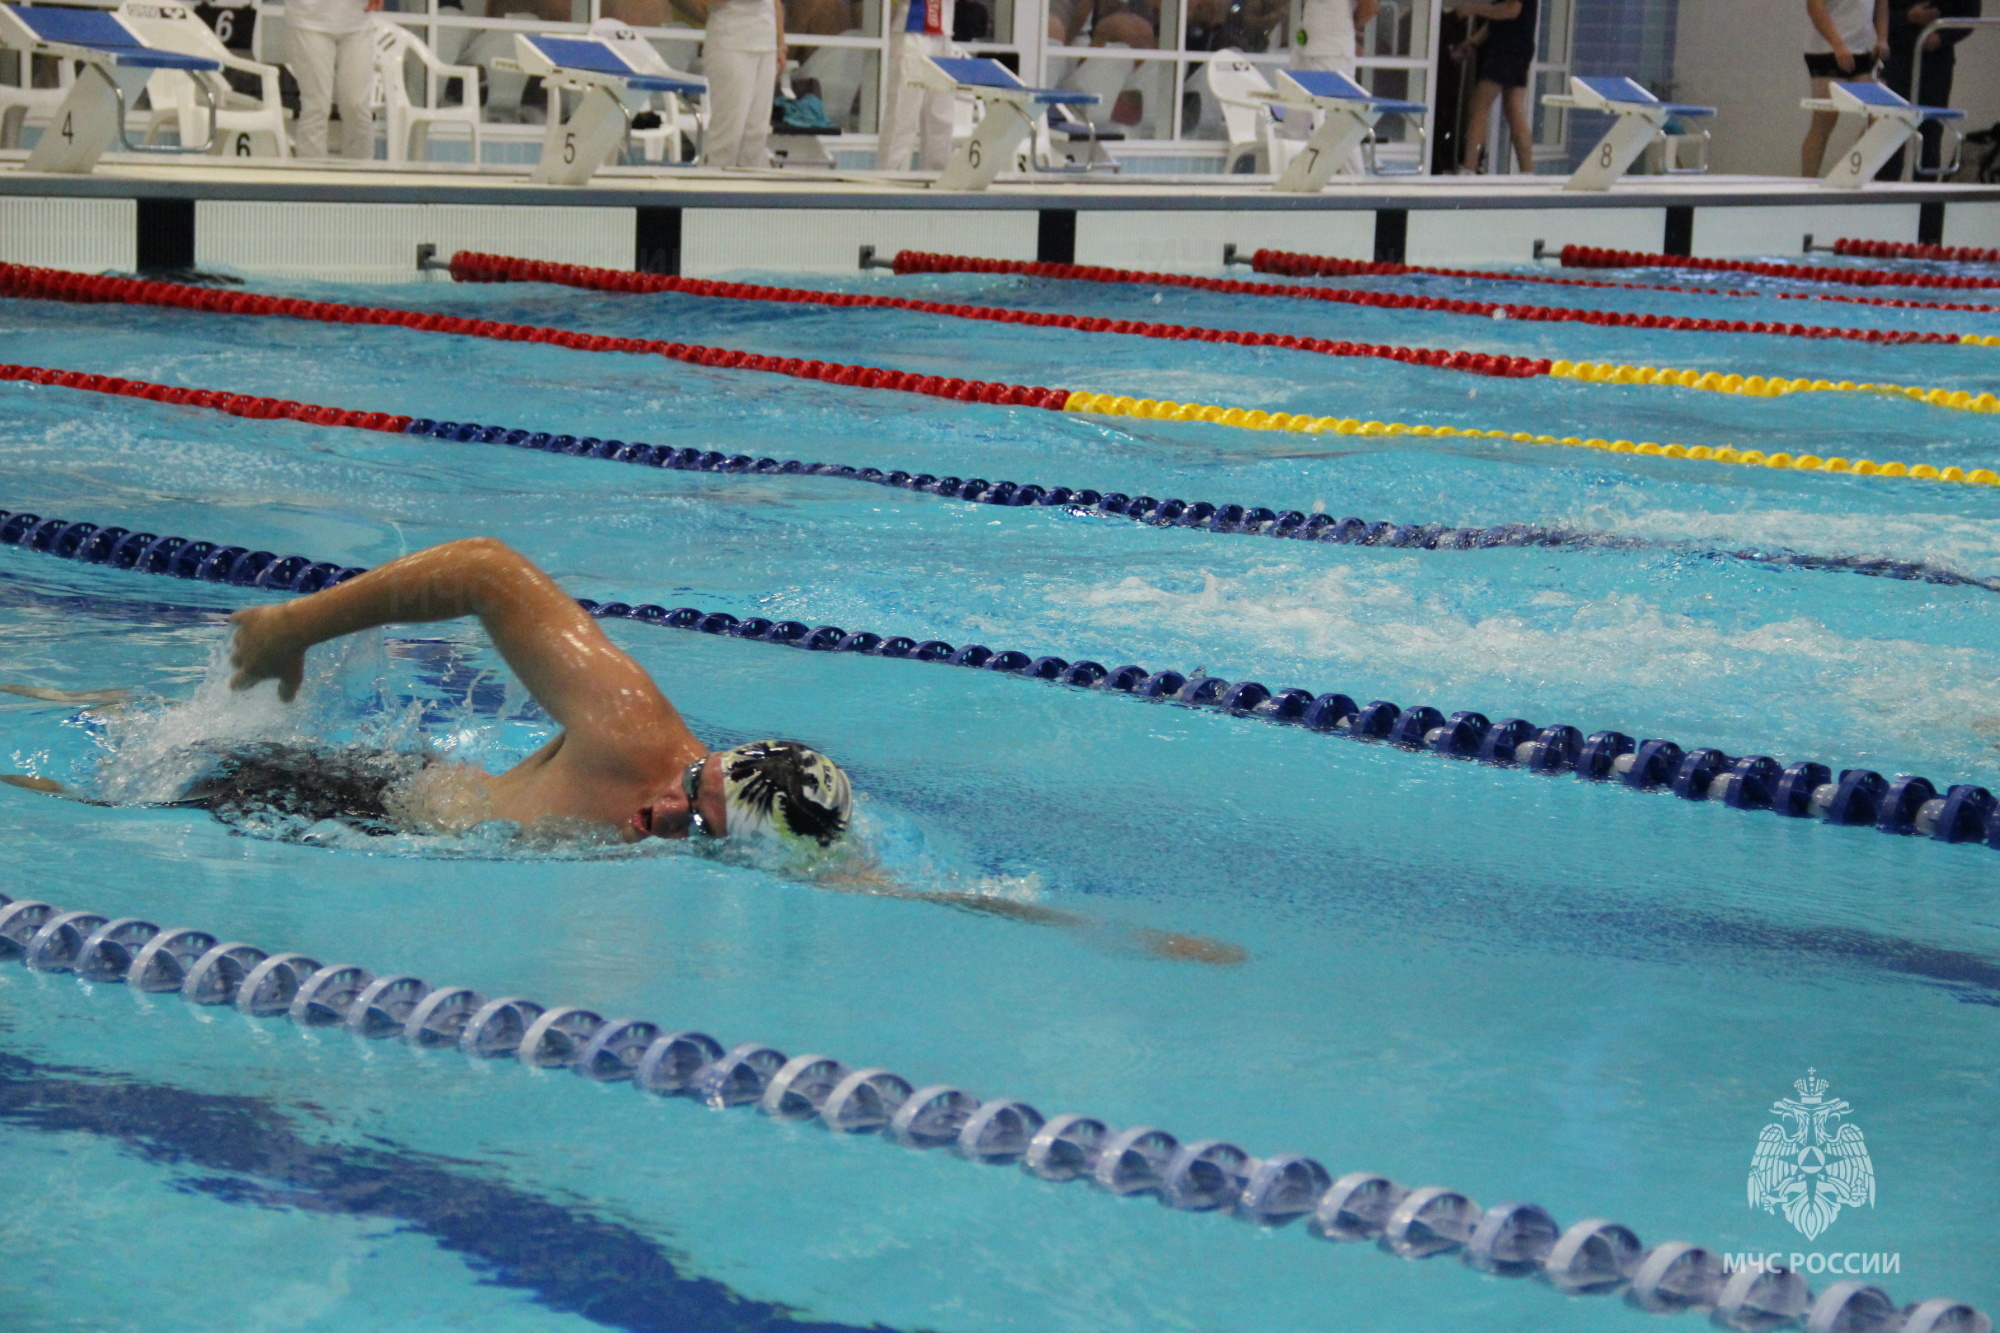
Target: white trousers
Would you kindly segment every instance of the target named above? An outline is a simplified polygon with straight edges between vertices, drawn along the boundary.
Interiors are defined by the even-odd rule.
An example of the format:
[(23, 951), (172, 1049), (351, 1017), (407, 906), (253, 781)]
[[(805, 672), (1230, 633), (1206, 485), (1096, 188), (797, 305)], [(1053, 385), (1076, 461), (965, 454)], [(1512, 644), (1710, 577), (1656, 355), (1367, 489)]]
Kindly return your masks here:
[[(1341, 73), (1353, 79), (1356, 74), (1356, 58), (1351, 55), (1318, 55), (1295, 52), (1291, 67), (1303, 70), (1319, 70)], [(1357, 146), (1349, 155), (1347, 160), (1336, 167), (1333, 174), (1347, 176), (1361, 176), (1366, 174), (1365, 162), (1361, 148)]]
[(880, 126), (876, 165), (877, 170), (908, 170), (913, 149), (918, 151), (918, 170), (941, 171), (948, 163), (952, 146), (955, 98), (952, 94), (927, 90), (909, 82), (927, 57), (949, 55), (949, 36), (896, 31), (890, 35), (889, 56), (892, 73)]
[(321, 159), (328, 155), (329, 112), (337, 99), (342, 122), (341, 153), (346, 158), (373, 159), (374, 133), (369, 101), (374, 79), (374, 34), (368, 27), (341, 35), (294, 27), (291, 32), (291, 70), (300, 90), (300, 109), (293, 138), (296, 156)]
[(708, 81), (707, 106), (709, 117), (705, 135), (704, 163), (712, 167), (769, 168), (768, 146), (778, 58), (774, 51), (751, 52), (735, 50), (711, 40), (703, 48), (704, 72)]

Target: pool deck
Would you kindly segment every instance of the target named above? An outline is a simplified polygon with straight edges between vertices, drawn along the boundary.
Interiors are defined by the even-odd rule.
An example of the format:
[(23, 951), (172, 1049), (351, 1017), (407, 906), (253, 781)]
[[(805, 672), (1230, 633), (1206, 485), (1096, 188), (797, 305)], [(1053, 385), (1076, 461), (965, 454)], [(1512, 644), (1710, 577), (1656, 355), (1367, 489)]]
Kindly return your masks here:
[(421, 171), (381, 164), (278, 166), (255, 160), (172, 161), (109, 157), (88, 177), (27, 174), (15, 153), (0, 153), (0, 259), (88, 270), (192, 263), (253, 273), (389, 281), (417, 279), (416, 247), (477, 248), (555, 260), (701, 275), (741, 270), (852, 273), (860, 246), (915, 249), (1180, 271), (1216, 269), (1224, 243), (1431, 264), (1526, 263), (1538, 242), (1720, 256), (1799, 254), (1808, 232), (1823, 244), (1842, 237), (1992, 246), (2000, 243), (2000, 187), (1884, 184), (1843, 192), (1788, 178), (1630, 176), (1605, 193), (1564, 191), (1561, 177), (1379, 177), (1332, 185), (1319, 195), (1277, 195), (1262, 178), (1136, 175), (1004, 180), (983, 194), (937, 191), (921, 179), (850, 172), (714, 172), (683, 168), (606, 168), (586, 187), (537, 186), (520, 166), (431, 164)]

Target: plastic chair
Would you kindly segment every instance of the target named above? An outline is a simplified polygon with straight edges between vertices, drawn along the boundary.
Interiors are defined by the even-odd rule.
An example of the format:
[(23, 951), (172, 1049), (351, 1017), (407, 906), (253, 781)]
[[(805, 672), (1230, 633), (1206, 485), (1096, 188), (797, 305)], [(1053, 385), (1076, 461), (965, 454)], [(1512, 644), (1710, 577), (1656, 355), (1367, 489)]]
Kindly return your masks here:
[[(479, 100), (480, 72), (476, 66), (445, 64), (424, 42), (403, 26), (377, 16), (373, 20), (376, 54), (376, 90), (371, 102), (384, 111), (387, 130), (387, 160), (393, 164), (424, 159), (430, 130), (435, 125), (463, 125), (469, 135), (472, 159), (476, 164), (480, 159), (481, 108)], [(414, 57), (423, 67), (423, 100), (412, 99), (407, 72), (407, 62)], [(451, 79), (461, 81), (460, 101), (454, 105), (443, 102), (444, 88)]]
[(1274, 104), (1275, 92), (1260, 70), (1237, 50), (1224, 48), (1205, 64), (1204, 79), (1222, 114), (1228, 139), (1224, 169), (1227, 174), (1272, 174), (1283, 170), (1304, 143), (1304, 138), (1285, 136), (1284, 109)]
[[(196, 94), (196, 80), (205, 84), (215, 106), (216, 153), (225, 155), (290, 157), (288, 115), (280, 99), (278, 67), (245, 58), (230, 50), (209, 26), (188, 7), (165, 0), (127, 0), (115, 12), (152, 47), (215, 60), (226, 71), (233, 70), (257, 80), (258, 91), (254, 96), (234, 90), (223, 72), (158, 71), (148, 80), (147, 91), (152, 111), (144, 142), (154, 143), (163, 129), (172, 124), (182, 145), (203, 139), (208, 112)], [(258, 152), (259, 137), (269, 139), (269, 152)]]

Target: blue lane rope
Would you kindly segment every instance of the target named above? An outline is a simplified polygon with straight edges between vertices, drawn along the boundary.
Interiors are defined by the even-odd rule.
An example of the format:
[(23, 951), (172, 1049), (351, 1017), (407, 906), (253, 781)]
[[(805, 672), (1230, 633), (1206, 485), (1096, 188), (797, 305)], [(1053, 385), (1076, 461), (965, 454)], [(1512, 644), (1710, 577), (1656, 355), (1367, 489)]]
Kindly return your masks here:
[[(1717, 1323), (1749, 1333), (1803, 1324), (1807, 1333), (1886, 1329), (1899, 1309), (1882, 1289), (1846, 1279), (1815, 1295), (1799, 1273), (1750, 1265), (1728, 1272), (1723, 1254), (1680, 1240), (1646, 1248), (1630, 1228), (1596, 1216), (1563, 1227), (1538, 1204), (1508, 1201), (1483, 1208), (1465, 1194), (1438, 1185), (1410, 1189), (1382, 1175), (1358, 1170), (1336, 1178), (1316, 1159), (1284, 1153), (1259, 1159), (1224, 1139), (1186, 1141), (1150, 1124), (1121, 1129), (1081, 1114), (1045, 1115), (1023, 1100), (980, 1099), (955, 1085), (923, 1085), (879, 1067), (852, 1067), (816, 1052), (793, 1057), (753, 1040), (728, 1047), (704, 1032), (509, 996), (492, 999), (468, 987), (436, 987), (418, 978), (220, 939), (205, 931), (78, 911), (0, 894), (0, 958), (18, 959), (31, 970), (179, 996), (198, 1006), (232, 1006), (253, 1020), (285, 1016), (301, 1028), (343, 1029), (361, 1039), (399, 1038), (414, 1051), (455, 1047), (471, 1059), (512, 1057), (529, 1069), (568, 1070), (595, 1082), (630, 1081), (640, 1092), (696, 1099), (715, 1111), (751, 1105), (777, 1122), (816, 1122), (832, 1133), (870, 1133), (914, 1151), (937, 1149), (986, 1165), (1015, 1165), (1046, 1181), (1086, 1180), (1114, 1196), (1152, 1196), (1177, 1211), (1231, 1214), (1273, 1229), (1303, 1218), (1312, 1233), (1335, 1243), (1371, 1240), (1406, 1260), (1458, 1254), (1468, 1266), (1504, 1277), (1538, 1276), (1566, 1295), (1625, 1293), (1629, 1302), (1656, 1314), (1710, 1308)], [(1966, 1303), (1936, 1297), (1904, 1311), (1898, 1333), (1992, 1333), (1991, 1319)]]
[[(1925, 777), (1840, 769), (1809, 760), (1782, 766), (1766, 755), (1731, 756), (1720, 750), (1602, 730), (1587, 734), (1569, 725), (1538, 726), (1520, 717), (1490, 721), (1484, 714), (1375, 700), (1363, 706), (1343, 693), (1286, 688), (1129, 664), (1110, 670), (1098, 662), (898, 636), (726, 613), (578, 599), (591, 615), (819, 651), (849, 652), (974, 668), (1216, 711), (1544, 774), (1572, 772), (1582, 781), (1617, 782), (1637, 791), (1671, 791), (1676, 797), (1844, 825), (1870, 825), (1883, 832), (2000, 848), (2000, 802), (1983, 786), (1956, 783), (1942, 790)], [(233, 586), (309, 594), (367, 572), (362, 568), (89, 523), (0, 510), (0, 544), (112, 568)]]
[[(762, 457), (488, 425), (417, 418), (402, 433), (458, 443), (496, 444), (569, 456), (675, 470), (735, 475), (831, 477), (1001, 507), (1047, 507), (1081, 515), (1120, 517), (1148, 525), (1227, 534), (1418, 550), (1467, 550), (1515, 547), (1688, 550), (1680, 546), (1617, 535), (1517, 523), (1482, 528), (1415, 524), (1211, 502), (1011, 482)], [(1686, 551), (1690, 555), (1825, 572), (1840, 572), (2000, 592), (2000, 579), (1984, 579), (1930, 563), (1867, 557), (1743, 549)]]

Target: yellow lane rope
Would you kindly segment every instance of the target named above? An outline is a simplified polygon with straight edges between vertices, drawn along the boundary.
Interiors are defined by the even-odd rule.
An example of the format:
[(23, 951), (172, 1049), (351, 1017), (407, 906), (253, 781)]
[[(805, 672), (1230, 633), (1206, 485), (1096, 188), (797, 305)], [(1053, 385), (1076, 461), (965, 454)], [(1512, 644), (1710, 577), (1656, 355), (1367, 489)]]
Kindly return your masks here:
[(1552, 435), (1282, 413), (1077, 391), (1070, 394), (1062, 410), (1076, 413), (1181, 422), (1199, 421), (1246, 429), (1381, 437), (1484, 438), (1688, 460), (1890, 478), (1908, 478), (2000, 487), (2000, 473), (1984, 468), (1970, 469), (1843, 458), (1705, 447)]
[(1963, 390), (1932, 389), (1888, 383), (1755, 376), (1608, 363), (1573, 362), (1561, 359), (1552, 363), (1547, 375), (1596, 384), (1653, 385), (1685, 388), (1743, 396), (1776, 397), (1805, 392), (1862, 392), (1909, 399), (1938, 407), (1984, 413), (2000, 412), (2000, 399), (1991, 393), (1974, 394)]

